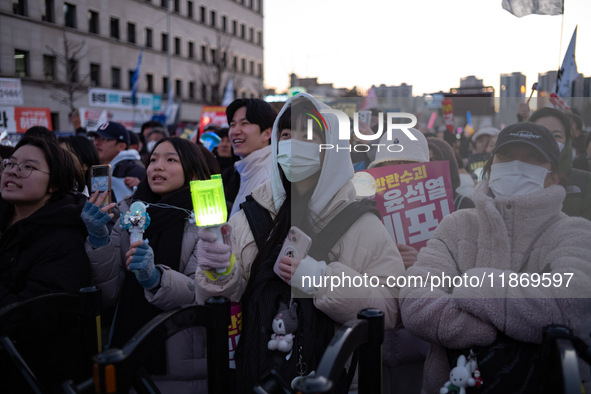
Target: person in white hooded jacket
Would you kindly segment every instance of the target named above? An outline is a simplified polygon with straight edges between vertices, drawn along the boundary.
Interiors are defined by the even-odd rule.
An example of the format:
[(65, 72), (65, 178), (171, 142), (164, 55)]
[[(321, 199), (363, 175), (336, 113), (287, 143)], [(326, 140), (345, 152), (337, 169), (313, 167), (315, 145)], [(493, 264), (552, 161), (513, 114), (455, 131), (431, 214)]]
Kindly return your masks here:
[[(334, 115), (320, 112), (329, 107), (303, 92), (287, 102), (275, 122), (272, 135), (272, 179), (252, 191), (252, 199), (269, 213), (273, 221), (269, 236), (259, 251), (244, 210), (233, 216), (227, 229), (231, 239), (231, 246), (235, 259), (229, 262), (230, 247), (223, 248), (213, 243), (217, 237), (207, 230), (200, 233), (199, 247), (201, 259), (195, 276), (197, 300), (201, 302), (213, 295), (223, 295), (234, 301), (242, 301), (243, 331), (236, 355), (237, 364), (238, 386), (247, 392), (258, 382), (264, 372), (274, 366), (288, 383), (296, 376), (259, 356), (265, 349), (248, 350), (248, 355), (240, 348), (258, 341), (264, 348), (270, 337), (271, 321), (260, 320), (253, 325), (251, 310), (255, 301), (251, 294), (269, 282), (278, 283), (285, 287), (291, 279), (291, 286), (313, 297), (313, 307), (327, 317), (331, 336), (338, 325), (354, 319), (359, 311), (365, 308), (376, 308), (384, 312), (386, 329), (394, 327), (399, 321), (397, 298), (399, 288), (387, 286), (387, 277), (404, 275), (404, 267), (399, 253), (380, 220), (373, 213), (365, 213), (348, 229), (332, 249), (328, 261), (318, 261), (308, 255), (302, 260), (283, 256), (278, 265), (281, 275), (277, 276), (272, 270), (275, 261), (273, 253), (283, 242), (291, 226), (295, 225), (312, 238), (344, 209), (355, 201), (356, 193), (352, 181), (354, 173), (348, 149), (349, 140), (339, 140), (338, 118)], [(347, 287), (314, 286), (319, 282), (308, 282), (304, 287), (302, 279), (306, 275), (318, 279), (326, 276), (361, 276), (377, 277), (375, 286)], [(296, 332), (293, 347), (295, 360), (307, 351)], [(319, 359), (304, 360), (307, 374), (316, 368)], [(254, 306), (263, 315), (262, 309), (277, 309), (273, 304), (261, 302)], [(314, 118), (312, 140), (307, 139), (306, 122)], [(299, 313), (298, 329), (312, 323)], [(318, 149), (324, 143), (340, 149)], [(223, 273), (216, 273), (215, 268), (227, 268)], [(301, 298), (291, 300), (299, 304), (305, 301)], [(267, 278), (266, 282), (260, 283), (262, 277)], [(321, 354), (325, 349), (314, 349)]]
[[(538, 344), (542, 343), (543, 327), (552, 324), (565, 325), (588, 343), (591, 329), (591, 263), (591, 224), (586, 219), (569, 217), (561, 211), (566, 192), (560, 184), (559, 148), (551, 132), (543, 126), (528, 122), (507, 126), (499, 135), (491, 158), (484, 167), (489, 177), (478, 184), (473, 193), (474, 209), (459, 210), (444, 218), (427, 244), (419, 253), (417, 262), (408, 271), (409, 276), (428, 278), (454, 278), (453, 282), (431, 282), (429, 286), (407, 286), (400, 291), (400, 307), (405, 326), (411, 333), (431, 343), (424, 368), (423, 394), (435, 394), (450, 377), (450, 363), (445, 349), (467, 350), (478, 346), (489, 347), (501, 333), (516, 341)], [(498, 372), (480, 369), (484, 386), (493, 384), (484, 377)], [(512, 376), (511, 385), (520, 377)], [(582, 378), (588, 377), (584, 370)], [(515, 392), (521, 389), (515, 385)]]

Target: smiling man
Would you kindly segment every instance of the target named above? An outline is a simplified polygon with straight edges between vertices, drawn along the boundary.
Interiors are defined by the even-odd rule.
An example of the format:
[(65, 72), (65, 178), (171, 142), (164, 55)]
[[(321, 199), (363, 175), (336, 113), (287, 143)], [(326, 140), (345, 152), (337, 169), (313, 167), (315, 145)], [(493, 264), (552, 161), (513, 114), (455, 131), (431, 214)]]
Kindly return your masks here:
[(266, 102), (260, 99), (237, 99), (228, 106), (226, 111), (229, 128), (228, 136), (234, 152), (241, 159), (232, 166), (225, 170), (222, 176), (224, 184), (224, 190), (227, 201), (233, 204), (230, 216), (234, 214), (240, 210), (240, 205), (252, 191), (256, 187), (269, 179), (271, 175), (271, 150), (270, 141), (273, 124), (277, 115), (276, 111)]

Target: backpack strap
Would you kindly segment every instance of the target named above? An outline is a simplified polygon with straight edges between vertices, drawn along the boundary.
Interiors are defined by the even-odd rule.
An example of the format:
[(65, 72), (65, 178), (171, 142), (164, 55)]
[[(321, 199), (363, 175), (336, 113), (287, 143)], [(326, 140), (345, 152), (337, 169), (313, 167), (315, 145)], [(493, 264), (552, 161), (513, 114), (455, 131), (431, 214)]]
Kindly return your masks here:
[(323, 259), (328, 259), (329, 254), (333, 247), (339, 240), (357, 220), (367, 212), (374, 214), (377, 218), (381, 220), (380, 212), (375, 208), (376, 202), (368, 199), (353, 202), (346, 207), (322, 229), (318, 235), (314, 237), (314, 241), (309, 253), (313, 257)]
[(247, 195), (245, 203), (244, 201), (240, 206), (244, 212), (256, 243), (259, 250), (261, 250), (269, 235), (273, 225), (273, 221), (269, 212), (253, 199), (251, 195)]

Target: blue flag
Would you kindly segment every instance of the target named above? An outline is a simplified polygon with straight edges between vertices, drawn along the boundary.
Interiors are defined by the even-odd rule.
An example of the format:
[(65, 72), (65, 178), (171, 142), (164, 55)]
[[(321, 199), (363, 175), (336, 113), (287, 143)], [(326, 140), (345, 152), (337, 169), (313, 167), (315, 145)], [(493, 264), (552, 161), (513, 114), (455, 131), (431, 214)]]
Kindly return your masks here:
[(132, 104), (136, 106), (136, 99), (137, 101), (136, 94), (138, 89), (140, 73), (140, 69), (142, 60), (143, 53), (143, 49), (141, 49), (140, 52), (136, 66), (132, 78), (132, 87), (131, 96)]

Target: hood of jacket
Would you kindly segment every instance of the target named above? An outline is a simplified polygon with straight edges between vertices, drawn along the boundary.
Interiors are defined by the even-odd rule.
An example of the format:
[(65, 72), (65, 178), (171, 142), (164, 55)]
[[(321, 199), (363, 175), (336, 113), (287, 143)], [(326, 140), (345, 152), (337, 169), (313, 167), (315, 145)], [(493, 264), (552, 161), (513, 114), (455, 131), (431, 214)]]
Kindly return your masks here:
[(326, 144), (331, 144), (334, 148), (326, 150), (319, 178), (309, 203), (309, 208), (312, 213), (322, 218), (330, 211), (328, 205), (339, 190), (350, 182), (354, 175), (354, 170), (349, 151), (349, 140), (339, 140), (339, 124), (337, 116), (333, 114), (322, 114), (322, 109), (332, 109), (327, 105), (322, 103), (307, 93), (301, 93), (288, 100), (274, 122), (272, 136), (272, 188), (275, 207), (278, 211), (285, 198), (285, 190), (281, 180), (278, 163), (278, 144), (281, 130), (278, 130), (279, 121), (285, 110), (291, 106), (294, 101), (303, 98), (307, 98), (325, 120), (327, 125), (325, 132), (325, 138)]
[(118, 154), (109, 164), (113, 167), (117, 164), (122, 161), (129, 160), (141, 160), (141, 158), (137, 150), (131, 150), (125, 150), (118, 153)]
[(249, 179), (260, 171), (268, 169), (269, 163), (269, 157), (271, 153), (271, 147), (270, 145), (260, 149), (256, 150), (251, 153), (245, 158), (234, 163), (234, 165), (239, 174), (241, 178), (241, 183)]

